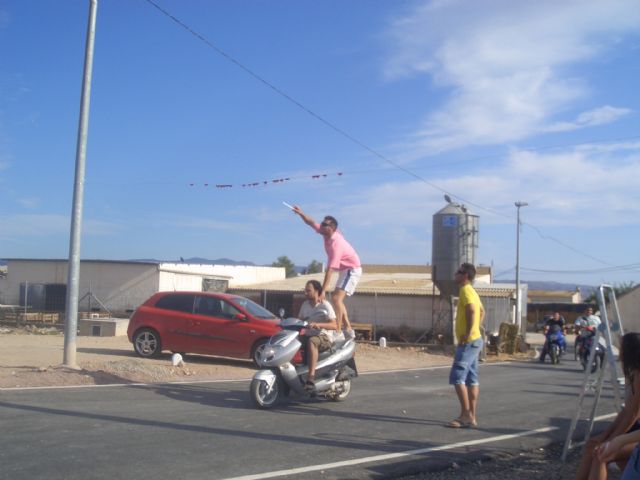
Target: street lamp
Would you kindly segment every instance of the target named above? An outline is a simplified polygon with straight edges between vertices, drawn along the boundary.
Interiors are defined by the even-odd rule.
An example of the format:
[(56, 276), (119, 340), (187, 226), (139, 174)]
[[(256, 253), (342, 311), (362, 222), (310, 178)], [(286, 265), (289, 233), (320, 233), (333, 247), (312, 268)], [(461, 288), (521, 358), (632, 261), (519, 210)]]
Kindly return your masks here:
[(517, 238), (516, 249), (516, 320), (522, 332), (523, 338), (526, 338), (526, 324), (524, 329), (522, 328), (521, 307), (520, 274), (519, 256), (520, 250), (520, 208), (528, 206), (528, 203), (519, 201), (514, 203), (517, 208), (517, 233), (516, 240)]

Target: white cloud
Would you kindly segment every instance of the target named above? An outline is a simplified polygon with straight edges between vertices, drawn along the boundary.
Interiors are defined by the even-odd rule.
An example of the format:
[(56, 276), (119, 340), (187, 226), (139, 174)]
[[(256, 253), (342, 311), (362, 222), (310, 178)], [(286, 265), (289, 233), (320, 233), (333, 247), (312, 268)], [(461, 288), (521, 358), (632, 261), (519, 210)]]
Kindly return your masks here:
[[(640, 176), (640, 143), (610, 144), (607, 149), (579, 147), (556, 153), (544, 153), (514, 150), (505, 162), (456, 177), (429, 180), (456, 196), (455, 201), (467, 204), (473, 213), (481, 216), (481, 225), (511, 223), (515, 220), (515, 200), (528, 201), (527, 217), (531, 224), (541, 227), (581, 227), (587, 222), (592, 225), (605, 226), (640, 225), (640, 192), (637, 187), (637, 180)], [(442, 193), (420, 180), (384, 184), (358, 191), (345, 203), (349, 206), (337, 211), (346, 224), (363, 228), (381, 225), (388, 231), (396, 230), (423, 231), (426, 223), (429, 229), (432, 215), (445, 206)]]
[[(590, 93), (590, 86), (582, 79), (567, 73), (567, 67), (595, 58), (618, 40), (619, 36), (640, 27), (640, 10), (634, 0), (607, 2), (595, 0), (516, 2), (510, 0), (484, 1), (441, 0), (422, 3), (410, 13), (394, 21), (388, 32), (393, 49), (384, 74), (391, 79), (427, 74), (447, 97), (438, 108), (431, 111), (409, 145), (417, 156), (469, 145), (493, 144), (520, 139), (563, 126), (555, 120), (555, 127), (548, 127), (552, 119), (574, 108), (578, 100), (586, 101)], [(581, 128), (613, 121), (628, 111), (606, 106), (594, 109), (581, 115), (575, 122), (564, 124), (565, 128)]]
[(553, 124), (546, 128), (547, 131), (552, 132), (556, 132), (576, 130), (581, 128), (606, 124), (614, 122), (623, 116), (631, 113), (631, 109), (621, 108), (617, 108), (609, 106), (606, 106), (584, 112), (578, 116), (574, 122), (561, 122)]

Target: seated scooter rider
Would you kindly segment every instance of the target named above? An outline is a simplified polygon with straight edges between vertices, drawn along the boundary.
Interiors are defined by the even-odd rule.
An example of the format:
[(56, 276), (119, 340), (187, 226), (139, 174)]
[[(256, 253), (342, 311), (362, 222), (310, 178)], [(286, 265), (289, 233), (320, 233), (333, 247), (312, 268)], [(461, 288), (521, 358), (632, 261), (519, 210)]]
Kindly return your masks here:
[[(322, 290), (322, 286), (318, 280), (311, 280), (306, 283), (304, 292), (307, 300), (302, 304), (299, 314), (300, 319), (312, 321), (309, 326), (311, 330), (307, 330), (305, 335), (308, 337), (307, 348), (308, 378), (305, 384), (305, 390), (310, 391), (315, 391), (315, 374), (319, 352), (327, 350), (331, 347), (336, 338), (337, 325), (335, 312), (331, 304), (326, 300), (320, 300), (320, 295)], [(314, 318), (321, 319), (325, 321), (314, 321)]]
[(561, 316), (559, 312), (554, 312), (552, 318), (547, 321), (546, 329), (547, 333), (554, 333), (558, 334), (557, 342), (560, 347), (562, 352), (565, 352), (566, 348), (566, 340), (564, 335), (565, 319)]
[(556, 341), (562, 353), (566, 352), (566, 340), (563, 334), (565, 322), (564, 318), (558, 312), (554, 312), (553, 316), (547, 322), (544, 328), (544, 332), (546, 340), (540, 359), (542, 363), (549, 350), (549, 338), (552, 333), (557, 335)]
[(576, 337), (575, 344), (576, 350), (580, 349), (584, 346), (586, 339), (594, 335), (596, 328), (600, 325), (601, 321), (600, 318), (593, 314), (593, 307), (587, 307), (585, 314), (577, 319), (575, 323), (578, 330), (578, 334)]

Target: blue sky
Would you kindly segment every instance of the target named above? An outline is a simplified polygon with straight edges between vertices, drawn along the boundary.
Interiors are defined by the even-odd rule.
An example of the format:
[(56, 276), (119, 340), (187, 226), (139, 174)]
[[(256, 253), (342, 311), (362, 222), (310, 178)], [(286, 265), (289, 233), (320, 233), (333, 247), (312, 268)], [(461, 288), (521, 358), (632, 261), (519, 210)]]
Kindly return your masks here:
[[(221, 257), (267, 264), (284, 254), (300, 265), (325, 258), (321, 240), (281, 203), (298, 204), (316, 219), (332, 213), (365, 263), (430, 263), (432, 215), (444, 206), (443, 191), (481, 217), (478, 262), (492, 265), (499, 279), (514, 279), (517, 200), (530, 204), (521, 210), (521, 278), (587, 284), (640, 281), (640, 129), (640, 10), (636, 1), (518, 1), (248, 0), (152, 0), (207, 41), (197, 37), (145, 0), (99, 0), (86, 170), (82, 257), (103, 259)], [(0, 258), (64, 258), (68, 256), (69, 228), (88, 1), (0, 0)], [(266, 181), (268, 186), (246, 187), (242, 184)]]

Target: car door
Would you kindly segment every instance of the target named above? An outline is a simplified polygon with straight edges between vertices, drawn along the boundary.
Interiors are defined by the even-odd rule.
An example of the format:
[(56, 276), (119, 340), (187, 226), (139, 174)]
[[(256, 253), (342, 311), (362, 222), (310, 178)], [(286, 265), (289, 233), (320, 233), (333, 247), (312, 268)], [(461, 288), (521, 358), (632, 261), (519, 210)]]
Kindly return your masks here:
[(194, 313), (188, 324), (189, 334), (194, 347), (193, 351), (198, 353), (216, 355), (237, 356), (244, 357), (244, 351), (248, 357), (251, 344), (247, 345), (242, 324), (247, 322), (239, 316), (240, 311), (230, 303), (221, 298), (212, 296), (198, 295), (195, 300)]
[(173, 293), (161, 297), (150, 311), (146, 312), (147, 324), (158, 331), (161, 336), (163, 348), (169, 350), (180, 352), (190, 352), (190, 340), (188, 334), (188, 320), (192, 315), (195, 298), (193, 294), (179, 293)]

